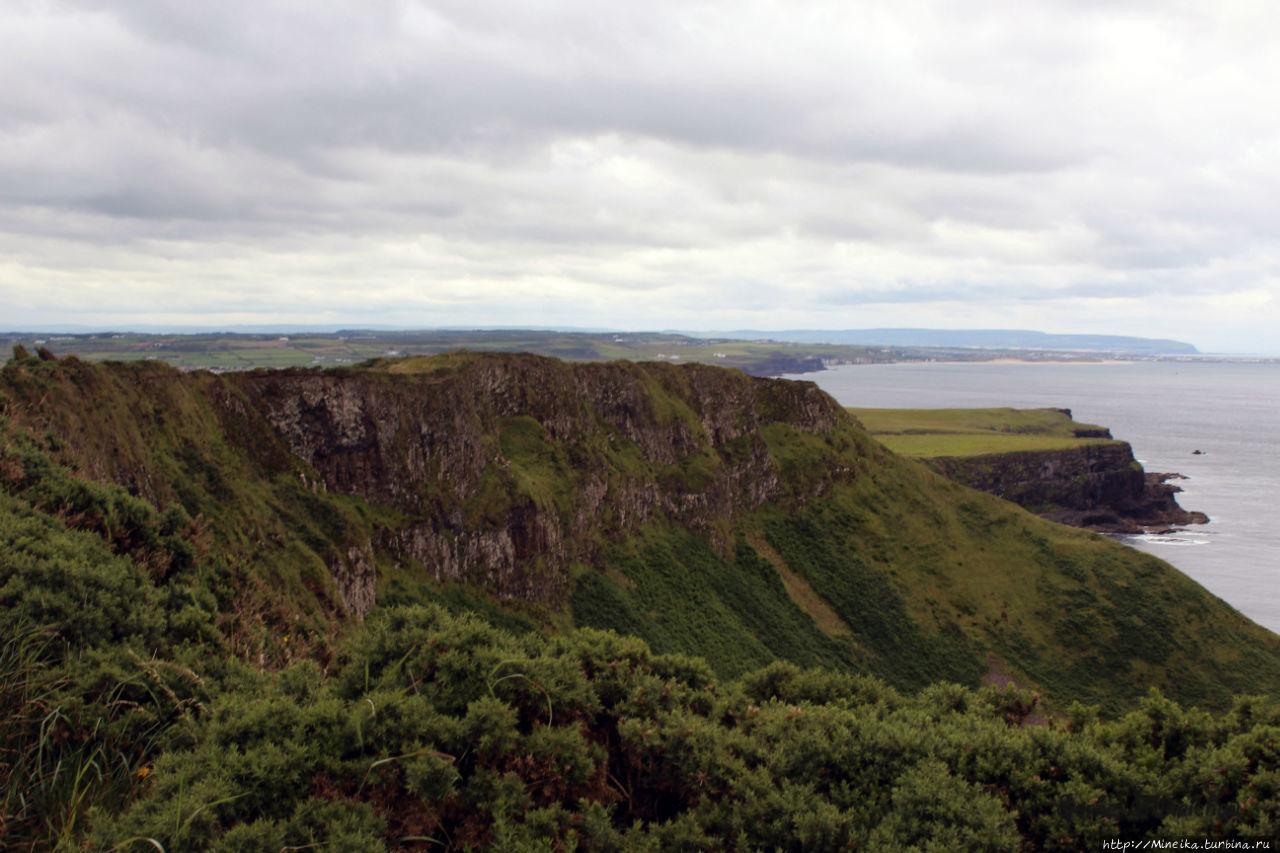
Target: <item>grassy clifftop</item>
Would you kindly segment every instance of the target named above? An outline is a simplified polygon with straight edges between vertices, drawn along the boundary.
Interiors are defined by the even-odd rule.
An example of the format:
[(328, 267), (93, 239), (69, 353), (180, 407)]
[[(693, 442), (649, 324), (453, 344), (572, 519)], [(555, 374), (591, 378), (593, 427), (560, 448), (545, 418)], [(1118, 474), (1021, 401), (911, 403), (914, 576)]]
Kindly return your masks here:
[(1185, 511), (1174, 498), (1180, 488), (1165, 482), (1179, 475), (1144, 472), (1127, 442), (1114, 440), (1107, 428), (1074, 422), (1069, 409), (849, 409), (883, 443), (895, 451), (924, 461), (929, 467), (967, 486), (1010, 500), (1048, 519), (1105, 532), (1167, 531), (1170, 527), (1209, 521), (1203, 513)]

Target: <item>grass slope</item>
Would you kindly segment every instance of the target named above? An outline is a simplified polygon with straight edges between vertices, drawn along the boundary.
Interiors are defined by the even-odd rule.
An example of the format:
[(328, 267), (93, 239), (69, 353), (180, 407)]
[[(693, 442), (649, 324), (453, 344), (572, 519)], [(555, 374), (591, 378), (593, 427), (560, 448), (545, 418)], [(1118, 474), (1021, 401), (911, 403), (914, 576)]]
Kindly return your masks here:
[[(1234, 693), (1275, 692), (1280, 683), (1280, 647), (1275, 637), (1165, 563), (1094, 534), (1044, 522), (1007, 503), (955, 485), (914, 465), (879, 468), (875, 480), (840, 489), (801, 511), (764, 510), (740, 522), (737, 551), (729, 561), (679, 530), (656, 526), (626, 552), (610, 554), (610, 573), (584, 572), (570, 601), (578, 623), (642, 636), (661, 651), (704, 655), (721, 674), (732, 675), (760, 665), (770, 655), (805, 665), (823, 665), (871, 673), (902, 689), (914, 690), (940, 680), (976, 685), (995, 666), (1061, 703), (1078, 700), (1118, 713), (1151, 687), (1203, 707), (1225, 707)], [(801, 576), (848, 628), (849, 636), (831, 636), (786, 589), (776, 571), (746, 542), (760, 534), (789, 570)]]

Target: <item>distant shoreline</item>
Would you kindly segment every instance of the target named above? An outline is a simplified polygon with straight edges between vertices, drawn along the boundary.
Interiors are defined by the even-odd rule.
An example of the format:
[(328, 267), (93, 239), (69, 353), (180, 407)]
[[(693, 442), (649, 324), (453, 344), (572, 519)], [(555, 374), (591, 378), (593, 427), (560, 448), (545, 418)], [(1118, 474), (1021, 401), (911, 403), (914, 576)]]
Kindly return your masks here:
[(1156, 359), (1082, 359), (1078, 360), (1066, 359), (1035, 359), (1004, 357), (998, 358), (967, 361), (963, 360), (931, 361), (902, 361), (893, 363), (958, 364), (978, 365), (987, 364), (1022, 364), (1045, 365), (1111, 365), (1130, 364), (1136, 361), (1147, 361)]
[[(823, 370), (844, 367), (882, 366), (891, 364), (972, 366), (1021, 364), (1043, 366), (1117, 366), (1143, 363), (1202, 364), (1280, 364), (1280, 358), (1259, 356), (1222, 356), (1214, 355), (1191, 357), (1174, 355), (1163, 357), (1140, 356), (1129, 358), (1055, 358), (1045, 357), (1033, 358), (1003, 357), (964, 359), (926, 359), (912, 358), (873, 362), (838, 362), (824, 365)], [(781, 375), (809, 375), (819, 370), (792, 371)]]

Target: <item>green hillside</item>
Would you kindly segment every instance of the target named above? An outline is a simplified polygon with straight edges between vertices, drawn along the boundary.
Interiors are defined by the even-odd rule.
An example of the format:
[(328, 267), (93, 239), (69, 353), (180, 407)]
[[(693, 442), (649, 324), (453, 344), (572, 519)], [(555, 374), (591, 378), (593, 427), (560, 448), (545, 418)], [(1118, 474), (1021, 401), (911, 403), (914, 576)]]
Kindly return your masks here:
[(697, 654), (727, 676), (779, 659), (873, 673), (907, 690), (942, 679), (975, 685), (994, 668), (1063, 701), (1082, 698), (1118, 710), (1155, 686), (1182, 700), (1222, 707), (1232, 694), (1280, 685), (1280, 643), (1166, 564), (1103, 538), (1042, 522), (1000, 501), (963, 488), (885, 450), (817, 388), (693, 365), (568, 364), (538, 357), (459, 353), (373, 364), (355, 371), (183, 375), (164, 367), (26, 359), (4, 369), (3, 400), (11, 446), (44, 447), (48, 462), (37, 468), (9, 453), (14, 494), (74, 520), (100, 513), (43, 493), (101, 489), (92, 480), (118, 483), (157, 513), (194, 518), (204, 570), (216, 572), (226, 633), (242, 655), (285, 663), (297, 652), (281, 647), (282, 633), (322, 649), (375, 603), (434, 600), (506, 614), (547, 631), (579, 624), (634, 633), (660, 651)]
[[(1167, 783), (1129, 767), (1137, 721), (1086, 732), (1083, 721), (1138, 709), (1193, 732), (1172, 752), (1153, 734), (1165, 762), (1189, 760), (1177, 797), (1202, 797), (1197, 768), (1252, 722), (1214, 722), (1147, 694), (1155, 687), (1174, 702), (1225, 711), (1240, 693), (1274, 694), (1280, 682), (1280, 642), (1164, 563), (1095, 535), (1050, 524), (890, 453), (818, 388), (708, 367), (620, 363), (574, 365), (532, 356), (456, 353), (338, 370), (185, 375), (161, 365), (16, 358), (0, 370), (0, 617), (4, 826), (19, 827), (34, 849), (94, 834), (106, 849), (164, 836), (163, 849), (246, 849), (318, 843), (320, 827), (424, 849), (572, 837), (588, 845), (700, 849), (719, 829), (737, 826), (743, 849), (814, 841), (820, 849), (876, 838), (882, 849), (931, 830), (845, 814), (853, 801), (776, 755), (748, 757), (800, 712), (826, 722), (806, 736), (827, 742), (861, 713), (900, 721), (861, 736), (913, 740), (938, 707), (956, 710), (956, 731), (876, 771), (925, 791), (941, 773), (956, 799), (936, 804), (995, 850), (1009, 841), (1096, 829), (1119, 812), (1089, 809), (1057, 829), (1019, 812), (1018, 802), (1098, 794), (1130, 799)], [(1000, 782), (960, 758), (978, 742), (1045, 755), (1071, 749), (1079, 735), (1093, 782), (1041, 791), (1025, 780)], [(1004, 719), (1014, 707), (1068, 716), (1077, 728), (1040, 742)], [(815, 811), (812, 825), (776, 818), (801, 800)], [(1041, 694), (978, 691), (982, 680), (1018, 683)], [(565, 755), (551, 788), (539, 763)], [(770, 723), (755, 731), (731, 723), (755, 712)], [(758, 795), (776, 817), (742, 811)], [(410, 800), (425, 812), (388, 825)], [(611, 629), (638, 639), (620, 640), (583, 629)], [(1183, 814), (1165, 809), (1142, 827)]]

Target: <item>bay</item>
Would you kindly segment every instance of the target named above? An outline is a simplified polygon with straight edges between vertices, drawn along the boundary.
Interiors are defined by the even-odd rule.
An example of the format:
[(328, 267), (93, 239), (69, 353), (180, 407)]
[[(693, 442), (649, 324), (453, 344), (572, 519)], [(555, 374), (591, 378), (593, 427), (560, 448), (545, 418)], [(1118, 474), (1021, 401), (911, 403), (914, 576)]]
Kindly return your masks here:
[(1177, 499), (1185, 509), (1205, 512), (1212, 520), (1170, 534), (1120, 537), (1121, 541), (1166, 560), (1261, 625), (1280, 633), (1280, 527), (1276, 518), (1277, 494), (1280, 490), (1280, 364), (1224, 362), (984, 363), (910, 363), (838, 366), (822, 372), (786, 377), (815, 382), (843, 405), (882, 408), (1054, 407), (1071, 409), (1076, 421), (1108, 426), (1116, 438), (1129, 442), (1147, 471), (1180, 473), (1189, 479), (1174, 482), (1184, 489)]

